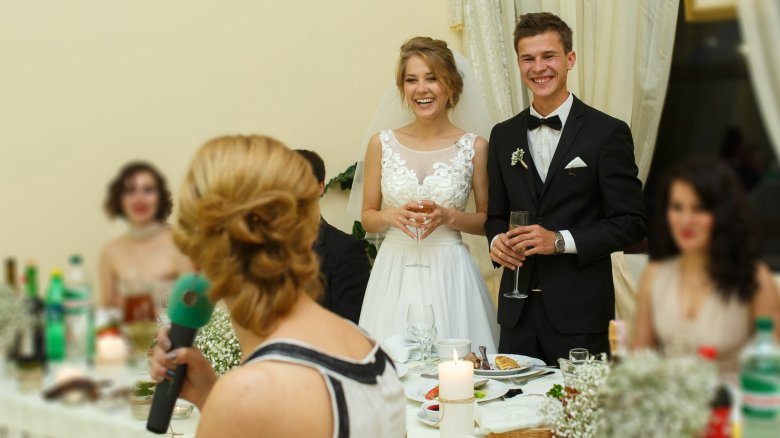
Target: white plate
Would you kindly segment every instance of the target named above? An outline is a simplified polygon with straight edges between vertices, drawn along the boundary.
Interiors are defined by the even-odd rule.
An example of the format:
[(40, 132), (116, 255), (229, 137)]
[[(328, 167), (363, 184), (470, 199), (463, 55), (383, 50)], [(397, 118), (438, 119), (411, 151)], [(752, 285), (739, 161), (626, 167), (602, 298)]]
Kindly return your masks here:
[[(438, 381), (430, 379), (417, 379), (419, 380), (407, 382), (404, 387), (406, 397), (412, 400), (422, 402), (426, 401), (425, 396), (430, 390), (438, 384)], [(496, 380), (488, 379), (488, 382), (478, 390), (486, 392), (486, 396), (475, 400), (478, 402), (483, 402), (496, 399), (502, 397), (510, 389), (507, 385)], [(475, 378), (475, 381), (481, 379)]]
[(426, 413), (425, 413), (423, 408), (420, 408), (417, 413), (417, 419), (424, 424), (431, 427), (437, 428), (439, 427), (437, 423), (429, 420), (426, 416)]
[[(532, 370), (533, 366), (542, 366), (546, 365), (545, 362), (540, 359), (534, 358), (527, 356), (511, 354), (489, 354), (488, 357), (492, 369), (490, 370), (475, 369), (473, 374), (481, 376), (487, 376), (492, 378), (502, 376), (507, 376), (516, 377), (519, 375), (528, 373)], [(519, 368), (504, 370), (495, 369), (495, 358), (500, 355), (508, 357), (516, 361), (521, 367)]]

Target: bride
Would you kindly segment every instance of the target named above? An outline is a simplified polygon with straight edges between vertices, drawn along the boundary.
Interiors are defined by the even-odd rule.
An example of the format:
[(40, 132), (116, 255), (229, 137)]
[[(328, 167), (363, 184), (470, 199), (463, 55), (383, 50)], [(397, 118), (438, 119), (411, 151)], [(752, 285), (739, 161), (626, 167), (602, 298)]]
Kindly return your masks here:
[[(406, 333), (406, 317), (409, 303), (432, 304), (438, 338), (468, 338), (473, 346), (484, 345), (491, 352), (495, 352), (497, 333), (495, 312), (480, 272), (461, 238), (461, 232), (484, 235), (487, 205), (488, 181), (486, 166), (488, 145), (484, 138), (460, 128), (450, 121), (449, 113), (459, 101), (464, 85), (453, 55), (444, 41), (417, 36), (402, 45), (396, 77), (396, 84), (404, 103), (414, 115), (410, 124), (374, 134), (368, 142), (363, 168), (358, 170), (357, 182), (362, 182), (362, 222), (366, 231), (386, 233), (371, 273), (361, 312), (360, 325), (378, 340)], [(472, 188), (476, 207), (476, 212), (465, 212)], [(416, 239), (418, 231), (421, 236), (418, 247)], [(353, 196), (361, 190), (353, 188)]]

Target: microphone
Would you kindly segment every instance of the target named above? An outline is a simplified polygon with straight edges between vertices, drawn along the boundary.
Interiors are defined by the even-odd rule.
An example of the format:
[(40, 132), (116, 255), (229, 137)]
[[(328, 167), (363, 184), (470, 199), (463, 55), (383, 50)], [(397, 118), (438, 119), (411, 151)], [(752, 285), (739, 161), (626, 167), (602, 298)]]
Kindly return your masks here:
[[(183, 275), (176, 280), (169, 298), (168, 313), (171, 323), (169, 334), (171, 345), (171, 350), (181, 347), (192, 347), (198, 329), (206, 324), (212, 316), (213, 306), (206, 295), (210, 284), (205, 278), (197, 274), (190, 273)], [(176, 401), (180, 393), (186, 374), (187, 366), (183, 364), (177, 366), (175, 370), (175, 376), (172, 380), (165, 379), (156, 386), (146, 427), (149, 431), (159, 434), (164, 434), (168, 429)]]

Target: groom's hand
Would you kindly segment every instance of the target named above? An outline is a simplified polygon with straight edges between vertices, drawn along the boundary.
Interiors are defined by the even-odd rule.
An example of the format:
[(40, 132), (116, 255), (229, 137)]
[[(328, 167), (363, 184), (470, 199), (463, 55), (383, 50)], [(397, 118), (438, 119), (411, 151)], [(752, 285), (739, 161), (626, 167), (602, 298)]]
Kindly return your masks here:
[(525, 257), (537, 254), (544, 255), (551, 255), (555, 254), (555, 233), (546, 229), (539, 225), (532, 225), (528, 226), (521, 226), (510, 230), (506, 234), (509, 238), (509, 243), (516, 252), (521, 252)]
[(513, 270), (522, 266), (526, 258), (523, 254), (516, 251), (511, 247), (510, 240), (507, 234), (502, 233), (496, 236), (492, 243), (490, 253), (491, 260), (505, 267)]

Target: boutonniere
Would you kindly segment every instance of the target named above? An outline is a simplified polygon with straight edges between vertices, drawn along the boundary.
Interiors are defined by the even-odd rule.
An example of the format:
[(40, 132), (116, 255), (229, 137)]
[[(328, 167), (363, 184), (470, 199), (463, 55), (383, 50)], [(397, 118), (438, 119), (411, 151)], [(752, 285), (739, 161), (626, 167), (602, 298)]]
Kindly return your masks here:
[(511, 164), (512, 166), (516, 165), (518, 162), (527, 170), (529, 166), (525, 163), (524, 159), (525, 151), (522, 149), (518, 148), (512, 153), (511, 158)]

